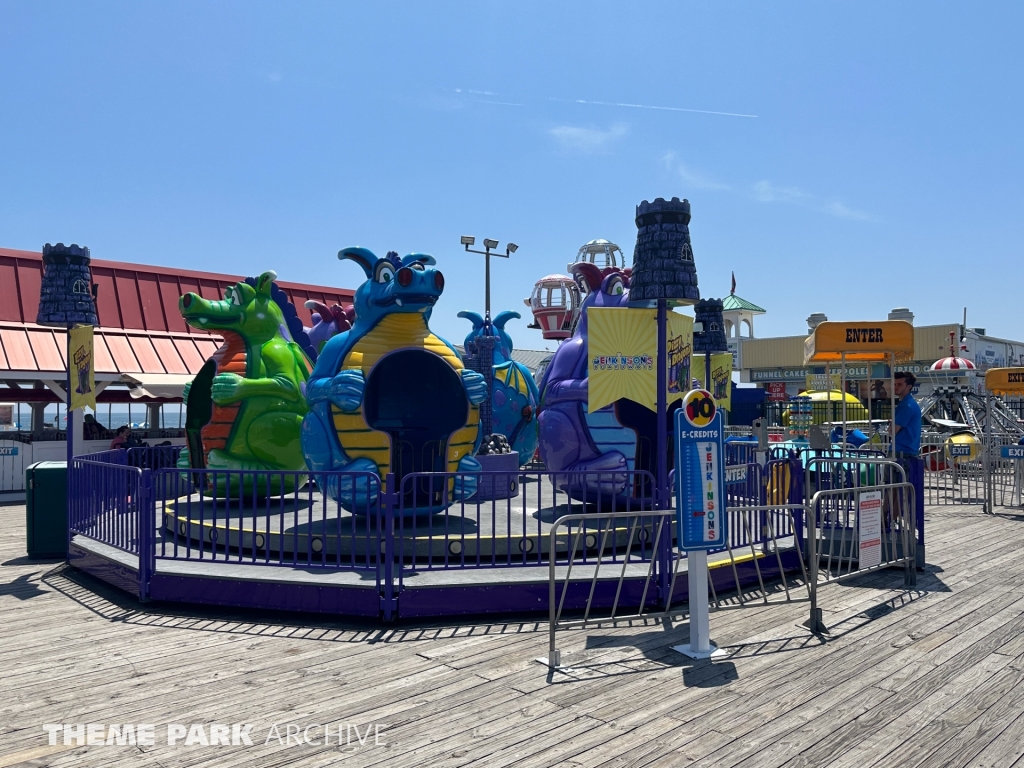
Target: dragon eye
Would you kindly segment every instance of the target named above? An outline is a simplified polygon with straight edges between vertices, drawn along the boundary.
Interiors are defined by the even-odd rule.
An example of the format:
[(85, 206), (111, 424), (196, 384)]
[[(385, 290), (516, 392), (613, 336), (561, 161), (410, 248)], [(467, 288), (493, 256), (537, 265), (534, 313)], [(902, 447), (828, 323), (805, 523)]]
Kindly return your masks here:
[(381, 261), (376, 268), (375, 273), (375, 280), (379, 283), (389, 283), (394, 279), (395, 273), (393, 265), (386, 261)]
[(609, 283), (607, 293), (611, 295), (622, 295), (624, 291), (624, 285), (621, 278), (614, 278)]
[(231, 290), (230, 294), (231, 302), (235, 305), (241, 306), (241, 299), (238, 291)]
[(423, 272), (425, 268), (421, 262), (414, 262), (408, 265), (411, 269)]
[(589, 285), (585, 279), (578, 277), (575, 281), (582, 298), (585, 298), (590, 292)]

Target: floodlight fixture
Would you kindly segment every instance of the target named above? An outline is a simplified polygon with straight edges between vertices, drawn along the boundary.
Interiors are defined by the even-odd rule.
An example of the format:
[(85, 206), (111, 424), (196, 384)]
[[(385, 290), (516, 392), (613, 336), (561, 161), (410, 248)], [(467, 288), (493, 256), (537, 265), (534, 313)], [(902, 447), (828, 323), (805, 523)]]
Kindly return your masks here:
[(507, 253), (512, 254), (517, 251), (518, 247), (515, 243), (507, 243), (506, 249)]
[(483, 242), (485, 249), (497, 249), (499, 244), (497, 240), (489, 239), (484, 238)]
[(461, 236), (460, 241), (462, 245), (467, 246), (471, 246), (475, 244), (475, 236)]

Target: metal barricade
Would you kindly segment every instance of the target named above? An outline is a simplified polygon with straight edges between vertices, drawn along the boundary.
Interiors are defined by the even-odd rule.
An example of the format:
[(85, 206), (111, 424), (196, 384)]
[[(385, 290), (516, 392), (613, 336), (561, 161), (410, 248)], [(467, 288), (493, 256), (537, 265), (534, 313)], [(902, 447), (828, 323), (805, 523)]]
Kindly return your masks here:
[(877, 570), (903, 565), (905, 587), (916, 586), (916, 516), (914, 487), (910, 482), (898, 482), (881, 485), (816, 491), (808, 502), (806, 511), (807, 521), (806, 553), (811, 584), (812, 605), (808, 625), (814, 631), (824, 631), (820, 609), (817, 605), (817, 591), (819, 583), (834, 583)]
[(806, 461), (804, 482), (805, 496), (808, 500), (820, 490), (844, 489), (856, 489), (862, 487), (888, 485), (898, 477), (898, 482), (907, 482), (906, 470), (895, 460), (877, 456), (835, 451), (834, 454), (814, 456)]
[[(680, 558), (675, 558), (669, 575), (667, 558), (635, 556), (633, 547), (653, 534), (651, 549), (656, 553), (664, 553), (670, 541), (674, 509), (629, 514), (620, 512), (563, 515), (556, 520), (549, 531), (549, 552), (566, 551), (565, 559), (549, 557), (549, 654), (546, 662), (553, 667), (560, 666), (561, 656), (556, 643), (556, 630), (638, 619), (654, 619), (685, 615), (685, 609), (671, 610), (669, 595), (674, 593)], [(563, 619), (567, 596), (574, 591), (586, 590), (587, 594), (582, 617)], [(615, 556), (616, 562), (607, 562), (606, 555), (615, 553), (614, 532), (625, 524), (628, 529), (625, 552)], [(601, 565), (615, 567), (611, 576), (601, 580)], [(595, 617), (593, 610), (607, 607), (607, 611)], [(576, 568), (577, 582), (571, 579)], [(620, 607), (627, 609), (620, 614)]]
[(926, 432), (922, 434), (920, 455), (924, 465), (924, 497), (920, 502), (930, 505), (982, 504), (985, 497), (985, 479), (983, 441), (971, 432), (966, 431), (951, 433)]
[[(806, 569), (801, 553), (804, 504), (776, 504), (728, 508), (729, 524), (733, 531), (729, 538), (744, 544), (735, 543), (728, 549), (709, 552), (709, 569), (713, 572), (720, 567), (733, 578), (708, 578), (713, 610), (744, 607), (749, 603), (767, 605), (776, 602), (795, 602), (810, 600), (810, 593), (803, 597), (798, 596), (799, 589), (810, 589)], [(802, 579), (791, 586), (787, 573), (801, 573)], [(723, 553), (725, 557), (714, 558)]]
[(985, 481), (985, 512), (994, 513), (999, 507), (1020, 509), (1024, 502), (1024, 445), (1019, 435), (998, 433), (987, 435), (984, 439), (982, 462)]
[[(818, 603), (818, 588), (882, 569), (903, 566), (905, 586), (916, 586), (916, 511), (914, 487), (909, 481), (882, 482), (816, 490), (806, 502), (729, 507), (730, 547), (709, 552), (709, 598), (713, 611), (807, 601), (810, 608), (806, 627), (817, 633), (826, 631)], [(636, 620), (672, 618), (688, 615), (691, 596), (686, 593), (687, 606), (673, 605), (685, 597), (676, 591), (686, 552), (672, 551), (669, 536), (676, 510), (659, 510), (631, 516), (631, 537), (644, 518), (655, 522), (654, 552), (670, 547), (668, 561), (662, 566), (660, 557), (645, 561), (620, 555), (611, 574), (602, 578), (601, 567), (613, 565), (605, 558), (609, 530), (622, 525), (623, 515), (567, 515), (555, 523), (550, 532), (552, 552), (563, 526), (578, 525), (565, 562), (549, 561), (549, 655), (544, 661), (551, 667), (560, 667), (561, 655), (556, 638), (557, 630)], [(573, 580), (574, 569), (579, 575), (578, 546), (586, 525), (599, 529), (598, 552), (590, 555), (582, 579)], [(891, 460), (871, 459), (864, 462), (876, 471), (866, 477), (905, 476), (903, 468)], [(582, 615), (564, 617), (566, 600), (573, 590), (588, 590)], [(821, 458), (823, 466), (834, 461), (830, 458)]]
[[(625, 621), (681, 618), (689, 614), (689, 595), (680, 578), (687, 552), (675, 550), (670, 536), (677, 511), (672, 509), (625, 515), (621, 513), (563, 515), (549, 532), (552, 552), (561, 544), (567, 551), (566, 558), (549, 562), (549, 645), (548, 666), (560, 667), (561, 655), (556, 639), (558, 630), (613, 624)], [(811, 600), (800, 538), (804, 504), (734, 506), (729, 509), (730, 546), (709, 552), (709, 599), (713, 610)], [(626, 524), (630, 530), (625, 554), (613, 554), (610, 533)], [(647, 559), (633, 549), (632, 542), (643, 541), (642, 530), (652, 531), (654, 558)], [(567, 605), (585, 595), (580, 612), (566, 617)], [(580, 545), (589, 538), (592, 546)]]

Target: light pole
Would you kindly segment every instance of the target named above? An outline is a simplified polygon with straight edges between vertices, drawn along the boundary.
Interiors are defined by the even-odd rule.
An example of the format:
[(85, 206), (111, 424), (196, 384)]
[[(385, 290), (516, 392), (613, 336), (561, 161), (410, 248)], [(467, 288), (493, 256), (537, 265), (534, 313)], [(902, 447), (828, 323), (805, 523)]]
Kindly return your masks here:
[[(490, 311), (490, 259), (491, 255), (507, 258), (519, 248), (515, 243), (508, 243), (504, 253), (494, 252), (499, 247), (499, 241), (485, 238), (483, 242), (485, 250), (474, 250), (469, 247), (475, 244), (475, 236), (462, 236), (460, 241), (467, 252), (485, 255), (485, 312), (482, 333), (471, 343), (467, 343), (467, 366), (484, 376), (488, 393), (493, 392), (493, 350), (497, 341), (493, 333)], [(492, 428), (492, 404), (490, 395), (480, 405), (481, 427), (485, 436), (490, 436)]]
[(485, 327), (490, 327), (491, 320), (490, 311), (490, 259), (492, 255), (505, 258), (516, 252), (519, 247), (514, 243), (508, 243), (504, 253), (495, 252), (499, 245), (497, 240), (483, 238), (484, 251), (474, 250), (469, 247), (475, 244), (475, 236), (461, 236), (460, 241), (466, 252), (485, 255)]

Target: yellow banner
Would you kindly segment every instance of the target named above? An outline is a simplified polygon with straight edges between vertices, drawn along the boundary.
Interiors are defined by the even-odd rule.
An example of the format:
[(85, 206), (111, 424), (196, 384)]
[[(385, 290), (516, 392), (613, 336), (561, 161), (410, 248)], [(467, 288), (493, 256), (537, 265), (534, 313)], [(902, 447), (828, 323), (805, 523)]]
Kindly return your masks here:
[[(636, 402), (652, 410), (656, 409), (657, 367), (657, 317), (655, 309), (591, 307), (587, 312), (588, 332), (588, 410), (592, 412), (623, 398)], [(693, 319), (670, 311), (667, 316), (667, 403), (680, 399), (690, 388), (690, 372)]]
[(70, 331), (71, 371), (71, 380), (72, 390), (70, 394), (70, 410), (87, 406), (96, 410), (96, 398), (94, 378), (94, 347), (93, 326), (80, 325), (75, 327)]
[[(711, 354), (711, 391), (717, 406), (726, 410), (731, 410), (731, 390), (732, 354), (728, 352)], [(702, 353), (693, 354), (692, 375), (702, 389), (705, 385), (705, 357)]]

